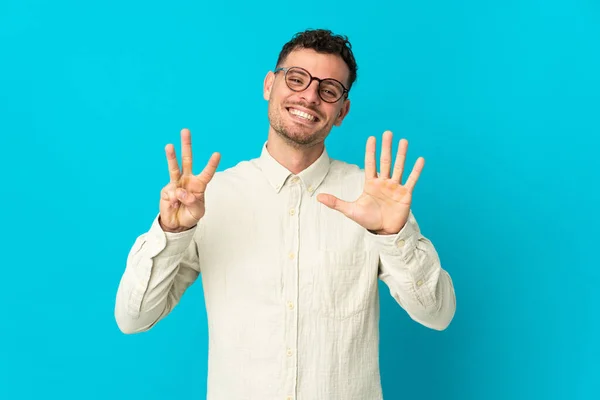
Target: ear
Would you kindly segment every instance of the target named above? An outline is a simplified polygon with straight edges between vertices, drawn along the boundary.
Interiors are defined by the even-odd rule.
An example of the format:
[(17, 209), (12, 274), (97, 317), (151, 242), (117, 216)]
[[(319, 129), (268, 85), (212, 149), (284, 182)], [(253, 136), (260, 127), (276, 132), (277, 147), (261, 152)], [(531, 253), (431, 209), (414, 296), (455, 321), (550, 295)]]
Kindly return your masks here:
[(264, 99), (268, 101), (270, 97), (271, 92), (273, 83), (274, 82), (275, 74), (271, 71), (269, 71), (265, 77), (264, 81), (263, 90), (263, 95)]
[(339, 127), (341, 124), (343, 120), (349, 112), (350, 108), (350, 100), (346, 99), (343, 105), (340, 110), (338, 115), (335, 120), (334, 125)]

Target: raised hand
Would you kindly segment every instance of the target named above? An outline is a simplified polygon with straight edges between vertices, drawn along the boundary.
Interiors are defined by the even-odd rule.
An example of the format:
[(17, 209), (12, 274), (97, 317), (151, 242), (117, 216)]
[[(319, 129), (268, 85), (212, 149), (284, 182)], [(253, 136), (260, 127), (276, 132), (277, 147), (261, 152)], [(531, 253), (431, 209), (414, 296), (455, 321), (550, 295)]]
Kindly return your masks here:
[(391, 154), (392, 134), (389, 130), (383, 133), (380, 163), (380, 174), (377, 176), (376, 155), (376, 137), (369, 137), (366, 144), (365, 165), (365, 183), (363, 193), (353, 202), (344, 201), (330, 194), (319, 194), (316, 199), (325, 205), (342, 213), (368, 230), (377, 234), (386, 235), (398, 233), (404, 226), (409, 217), (413, 191), (425, 163), (423, 156), (418, 158), (411, 173), (403, 186), (401, 182), (408, 145), (407, 139), (400, 140), (395, 163), (391, 177), (390, 172), (392, 158)]
[(205, 213), (205, 189), (213, 177), (220, 161), (220, 153), (213, 153), (203, 171), (198, 175), (193, 175), (192, 168), (191, 134), (188, 129), (181, 129), (182, 170), (180, 170), (173, 145), (169, 144), (165, 147), (170, 177), (170, 181), (161, 191), (159, 207), (160, 211), (159, 221), (163, 230), (169, 232), (182, 232), (195, 226)]

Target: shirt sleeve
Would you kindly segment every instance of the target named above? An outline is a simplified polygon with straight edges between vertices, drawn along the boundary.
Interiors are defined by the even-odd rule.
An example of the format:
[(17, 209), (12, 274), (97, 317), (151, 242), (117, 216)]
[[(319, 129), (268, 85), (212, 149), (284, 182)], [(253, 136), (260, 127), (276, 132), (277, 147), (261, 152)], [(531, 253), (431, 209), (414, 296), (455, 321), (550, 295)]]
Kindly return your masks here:
[(448, 327), (455, 314), (456, 302), (452, 280), (448, 272), (442, 269), (439, 256), (431, 241), (422, 235), (412, 210), (406, 224), (397, 235), (378, 235), (367, 232), (379, 252), (379, 277), (388, 287), (392, 296), (409, 315), (414, 320), (432, 329), (443, 330)]
[(197, 227), (178, 233), (164, 232), (159, 224), (157, 215), (148, 231), (137, 238), (129, 252), (124, 273), (121, 278), (117, 292), (115, 307), (115, 316), (118, 327), (124, 333), (136, 333), (148, 330), (168, 314), (177, 305), (186, 289), (196, 280), (200, 272), (196, 241)]

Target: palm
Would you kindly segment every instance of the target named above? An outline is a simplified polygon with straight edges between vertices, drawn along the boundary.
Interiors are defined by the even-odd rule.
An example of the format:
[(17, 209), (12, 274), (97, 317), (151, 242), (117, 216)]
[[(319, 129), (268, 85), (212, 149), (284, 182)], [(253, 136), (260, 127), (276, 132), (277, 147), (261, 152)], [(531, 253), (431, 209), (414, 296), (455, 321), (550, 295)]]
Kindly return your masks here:
[(322, 203), (331, 208), (339, 211), (368, 230), (381, 234), (395, 234), (401, 230), (408, 218), (412, 201), (412, 192), (424, 165), (424, 160), (421, 156), (417, 161), (413, 170), (403, 186), (401, 182), (408, 143), (405, 139), (400, 141), (398, 152), (393, 171), (390, 177), (391, 161), (391, 143), (392, 137), (391, 132), (386, 132), (383, 137), (380, 167), (381, 171), (377, 175), (375, 156), (375, 138), (371, 137), (367, 142), (365, 161), (365, 182), (363, 193), (353, 202), (347, 202), (329, 194), (320, 194), (318, 198)]
[[(351, 203), (353, 218), (356, 222), (370, 230), (375, 231), (383, 231), (388, 232), (399, 231), (401, 227), (399, 221), (406, 220), (409, 214), (412, 195), (407, 189), (400, 185), (395, 184), (388, 179), (377, 178), (366, 182), (364, 191), (358, 199), (353, 203)], [(387, 215), (394, 215), (398, 218), (390, 219), (384, 218)]]
[(204, 195), (206, 184), (196, 176), (192, 175), (182, 175), (180, 179), (172, 184), (176, 192), (184, 190), (187, 196), (193, 196), (188, 204), (180, 201), (174, 202), (169, 198), (161, 197), (161, 209), (172, 210), (166, 214), (166, 218), (162, 221), (166, 226), (173, 227), (177, 226), (182, 227), (190, 227), (196, 224), (205, 214)]

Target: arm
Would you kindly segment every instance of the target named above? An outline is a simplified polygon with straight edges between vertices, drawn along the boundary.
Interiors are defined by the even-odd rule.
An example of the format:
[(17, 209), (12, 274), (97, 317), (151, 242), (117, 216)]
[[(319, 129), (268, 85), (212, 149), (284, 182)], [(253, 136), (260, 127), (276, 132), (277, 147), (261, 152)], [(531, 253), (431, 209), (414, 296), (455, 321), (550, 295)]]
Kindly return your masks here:
[(456, 304), (455, 293), (450, 275), (441, 268), (440, 259), (432, 243), (422, 235), (416, 220), (411, 212), (408, 221), (397, 235), (376, 235), (368, 232), (380, 253), (379, 277), (388, 287), (392, 296), (411, 318), (425, 326), (437, 330), (443, 330), (448, 327), (455, 313)]
[(129, 253), (125, 269), (118, 288), (115, 307), (115, 317), (120, 330), (125, 333), (136, 333), (148, 330), (168, 314), (178, 303), (185, 290), (196, 280), (200, 273), (197, 243), (194, 239), (205, 211), (205, 189), (215, 174), (220, 158), (220, 153), (213, 153), (203, 171), (198, 175), (192, 174), (192, 161), (191, 134), (189, 129), (181, 129), (182, 169), (180, 169), (173, 145), (169, 144), (165, 148), (169, 171), (170, 181), (161, 191), (159, 206), (160, 211), (148, 232), (138, 237)]
[(419, 157), (405, 183), (401, 184), (408, 144), (407, 140), (401, 139), (398, 146), (397, 157), (392, 171), (391, 164), (392, 132), (386, 131), (383, 136), (380, 165), (382, 171), (377, 175), (376, 166), (376, 141), (374, 137), (368, 137), (365, 158), (365, 182), (363, 192), (354, 202), (342, 200), (330, 194), (319, 194), (317, 198), (323, 204), (342, 213), (366, 229), (379, 251), (379, 278), (387, 284), (392, 295), (413, 319), (430, 328), (440, 330), (445, 329), (453, 318), (455, 310), (455, 297), (452, 282), (448, 273), (441, 268), (439, 257), (431, 242), (421, 234), (411, 209), (413, 191), (422, 171), (425, 161), (423, 157)]
[(196, 243), (194, 237), (197, 227), (178, 233), (163, 232), (157, 216), (149, 231), (138, 237), (131, 249), (128, 256), (125, 269), (118, 288), (115, 307), (115, 317), (118, 327), (123, 333), (130, 334), (146, 331), (170, 313), (173, 308), (177, 305), (186, 289), (196, 280), (200, 273)]

